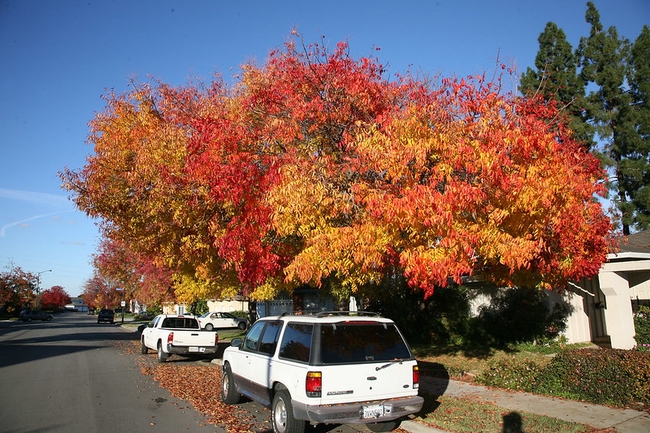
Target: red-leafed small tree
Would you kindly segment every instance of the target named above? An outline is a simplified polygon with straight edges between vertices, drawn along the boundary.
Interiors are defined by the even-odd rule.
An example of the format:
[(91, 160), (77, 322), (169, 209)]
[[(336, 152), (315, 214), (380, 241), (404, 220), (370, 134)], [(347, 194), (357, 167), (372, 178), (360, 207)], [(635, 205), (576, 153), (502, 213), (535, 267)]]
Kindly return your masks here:
[(42, 309), (58, 309), (63, 307), (71, 302), (71, 299), (69, 295), (64, 289), (63, 287), (57, 285), (50, 288), (42, 292), (40, 301)]

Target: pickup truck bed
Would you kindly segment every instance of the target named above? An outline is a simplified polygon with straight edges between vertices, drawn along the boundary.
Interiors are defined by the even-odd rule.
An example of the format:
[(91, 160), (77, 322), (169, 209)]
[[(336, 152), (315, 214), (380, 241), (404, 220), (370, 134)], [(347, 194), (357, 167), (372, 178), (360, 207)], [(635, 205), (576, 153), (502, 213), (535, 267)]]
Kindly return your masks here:
[(141, 339), (141, 350), (144, 355), (151, 349), (157, 351), (159, 362), (164, 362), (172, 354), (176, 354), (188, 356), (194, 355), (213, 354), (218, 351), (218, 332), (201, 330), (197, 320), (194, 316), (172, 315), (160, 315), (155, 317), (151, 323), (143, 331)]

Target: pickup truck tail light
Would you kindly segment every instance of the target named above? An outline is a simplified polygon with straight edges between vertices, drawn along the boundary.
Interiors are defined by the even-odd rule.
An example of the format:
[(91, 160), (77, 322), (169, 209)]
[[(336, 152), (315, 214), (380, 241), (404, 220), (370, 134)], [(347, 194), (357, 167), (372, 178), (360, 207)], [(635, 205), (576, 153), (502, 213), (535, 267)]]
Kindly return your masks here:
[(419, 379), (420, 375), (419, 373), (419, 369), (418, 365), (414, 365), (413, 368), (413, 389), (419, 389)]
[(219, 339), (218, 332), (215, 332), (215, 339), (214, 343), (216, 347), (218, 344)]
[(167, 340), (167, 344), (172, 344), (173, 342), (174, 337), (174, 333), (172, 332), (171, 331), (168, 335)]
[(322, 385), (322, 372), (308, 371), (306, 378), (306, 395), (309, 397), (321, 397)]

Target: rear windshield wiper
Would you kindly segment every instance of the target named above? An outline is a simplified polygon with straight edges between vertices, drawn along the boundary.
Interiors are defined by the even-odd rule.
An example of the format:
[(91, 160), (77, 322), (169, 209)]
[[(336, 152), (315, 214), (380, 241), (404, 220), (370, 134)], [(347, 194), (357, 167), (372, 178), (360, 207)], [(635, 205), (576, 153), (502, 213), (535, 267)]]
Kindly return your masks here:
[(376, 371), (378, 371), (388, 367), (397, 363), (402, 364), (404, 360), (402, 359), (394, 359), (388, 363), (381, 366), (375, 367)]

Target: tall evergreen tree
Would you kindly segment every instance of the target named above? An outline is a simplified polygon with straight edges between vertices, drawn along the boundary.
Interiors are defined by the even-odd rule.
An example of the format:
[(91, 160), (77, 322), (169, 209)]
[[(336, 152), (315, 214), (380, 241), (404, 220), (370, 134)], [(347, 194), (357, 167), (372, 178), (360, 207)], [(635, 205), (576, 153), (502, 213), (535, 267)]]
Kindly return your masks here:
[(580, 75), (590, 90), (587, 96), (585, 107), (588, 121), (595, 126), (601, 145), (600, 151), (606, 164), (611, 170), (614, 180), (611, 186), (614, 193), (614, 199), (621, 214), (623, 233), (629, 235), (631, 226), (636, 225), (644, 228), (636, 219), (636, 210), (632, 198), (635, 191), (628, 189), (636, 186), (630, 180), (634, 178), (634, 173), (628, 165), (626, 159), (633, 154), (633, 119), (631, 94), (627, 81), (630, 47), (629, 40), (619, 37), (615, 27), (610, 27), (605, 31), (598, 12), (593, 2), (587, 2), (586, 22), (591, 26), (589, 37), (582, 37), (577, 52), (580, 59), (581, 68)]
[(612, 197), (620, 213), (623, 234), (629, 234), (631, 228), (640, 230), (650, 227), (650, 111), (648, 104), (650, 93), (650, 31), (646, 25), (634, 44), (619, 36), (615, 27), (605, 29), (600, 20), (600, 15), (593, 2), (588, 1), (585, 18), (590, 27), (590, 36), (581, 38), (577, 50), (573, 53), (563, 31), (552, 23), (548, 23), (539, 38), (540, 49), (535, 60), (536, 71), (530, 68), (522, 75), (520, 89), (522, 93), (529, 96), (540, 94), (547, 100), (554, 100), (565, 107), (572, 128), (578, 137), (599, 156), (610, 172)]
[(522, 76), (520, 86), (520, 91), (527, 96), (541, 95), (544, 99), (556, 101), (560, 107), (565, 107), (563, 112), (568, 115), (570, 124), (575, 133), (585, 144), (589, 149), (593, 144), (594, 129), (585, 121), (583, 108), (585, 92), (585, 86), (577, 71), (578, 63), (571, 45), (566, 39), (566, 33), (555, 24), (549, 21), (538, 39), (540, 49), (535, 59), (536, 70), (529, 67)]
[(626, 158), (621, 164), (624, 175), (621, 180), (624, 184), (632, 202), (630, 208), (634, 210), (634, 225), (639, 228), (646, 228), (650, 226), (650, 88), (650, 28), (646, 25), (632, 46), (627, 79), (630, 85), (632, 104), (626, 113), (627, 117), (623, 134), (627, 143), (627, 153)]

